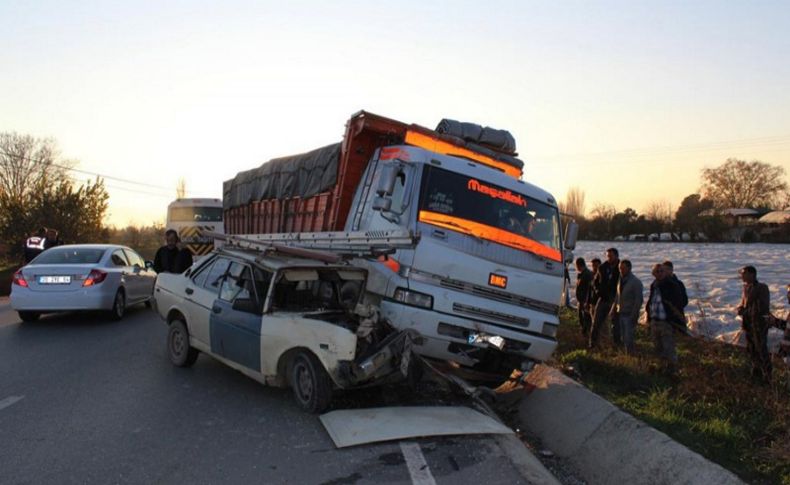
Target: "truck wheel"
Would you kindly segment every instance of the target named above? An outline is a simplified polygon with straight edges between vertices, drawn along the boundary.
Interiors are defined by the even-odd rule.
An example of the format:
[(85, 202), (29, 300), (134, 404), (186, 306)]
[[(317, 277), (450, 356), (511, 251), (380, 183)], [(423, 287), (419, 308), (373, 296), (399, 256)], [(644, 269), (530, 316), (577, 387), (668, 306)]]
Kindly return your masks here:
[(120, 288), (116, 293), (112, 309), (110, 313), (111, 319), (115, 321), (120, 321), (125, 314), (125, 307), (126, 303), (124, 291)]
[(40, 316), (40, 313), (28, 311), (19, 311), (18, 314), (20, 318), (23, 322), (33, 322), (38, 320)]
[(311, 413), (319, 413), (325, 410), (330, 404), (332, 395), (332, 383), (324, 367), (312, 353), (305, 351), (299, 351), (291, 362), (289, 380), (297, 402), (302, 409)]
[(167, 350), (168, 356), (172, 364), (178, 367), (189, 367), (193, 365), (198, 357), (199, 351), (189, 345), (189, 334), (185, 323), (181, 320), (175, 319), (170, 324), (167, 337)]

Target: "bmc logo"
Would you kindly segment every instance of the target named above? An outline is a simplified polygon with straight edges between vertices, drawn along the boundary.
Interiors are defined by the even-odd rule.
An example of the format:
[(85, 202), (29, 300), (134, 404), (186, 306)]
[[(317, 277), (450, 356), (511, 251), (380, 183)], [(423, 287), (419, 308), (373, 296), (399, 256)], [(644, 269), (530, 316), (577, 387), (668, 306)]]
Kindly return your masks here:
[(489, 276), (489, 282), (488, 280), (489, 285), (501, 288), (507, 288), (507, 277), (505, 276), (495, 274), (491, 273)]

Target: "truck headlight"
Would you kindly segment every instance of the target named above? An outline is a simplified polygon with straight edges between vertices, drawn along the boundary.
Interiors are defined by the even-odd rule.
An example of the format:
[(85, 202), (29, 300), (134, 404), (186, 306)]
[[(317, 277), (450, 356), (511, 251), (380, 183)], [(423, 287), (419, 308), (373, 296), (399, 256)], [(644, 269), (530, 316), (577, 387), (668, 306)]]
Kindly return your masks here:
[(553, 323), (549, 322), (544, 322), (543, 325), (542, 331), (541, 333), (547, 336), (552, 338), (556, 338), (557, 334), (558, 324)]
[(433, 303), (433, 297), (430, 295), (397, 287), (394, 294), (394, 299), (405, 304), (430, 309), (432, 309)]

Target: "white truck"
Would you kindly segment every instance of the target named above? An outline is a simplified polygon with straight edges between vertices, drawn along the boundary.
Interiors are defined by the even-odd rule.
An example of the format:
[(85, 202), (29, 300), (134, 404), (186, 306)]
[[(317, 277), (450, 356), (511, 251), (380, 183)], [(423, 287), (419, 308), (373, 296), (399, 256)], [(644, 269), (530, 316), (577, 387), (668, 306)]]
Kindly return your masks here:
[[(336, 237), (365, 240), (366, 236), (404, 230), (420, 236), (417, 244), (376, 260), (360, 259), (357, 263), (369, 271), (368, 291), (379, 298), (382, 314), (400, 329), (415, 329), (424, 337), (422, 345), (414, 350), (425, 356), (452, 361), (490, 375), (507, 378), (514, 368), (528, 370), (555, 350), (565, 264), (571, 261), (577, 230), (573, 221), (562, 235), (557, 201), (548, 192), (523, 180), (523, 163), (516, 157), (514, 139), (506, 132), (443, 119), (436, 131), (416, 125), (410, 125), (361, 111), (348, 121), (342, 142), (299, 155), (273, 160), (224, 182), (225, 233), (323, 248), (312, 240), (324, 233), (324, 245)], [(293, 242), (298, 234), (309, 236)]]

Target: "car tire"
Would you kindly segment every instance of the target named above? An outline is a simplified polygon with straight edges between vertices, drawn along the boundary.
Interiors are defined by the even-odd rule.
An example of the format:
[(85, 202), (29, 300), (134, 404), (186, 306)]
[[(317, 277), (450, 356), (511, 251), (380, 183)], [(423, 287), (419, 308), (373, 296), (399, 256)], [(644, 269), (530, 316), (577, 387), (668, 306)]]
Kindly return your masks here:
[(167, 350), (168, 356), (172, 364), (178, 367), (190, 367), (195, 363), (199, 355), (199, 351), (189, 345), (189, 334), (186, 324), (182, 320), (176, 319), (171, 322), (169, 328), (167, 338)]
[(116, 293), (114, 300), (112, 309), (110, 312), (110, 318), (114, 321), (120, 321), (124, 317), (126, 309), (126, 300), (124, 291), (120, 288)]
[(329, 406), (332, 396), (332, 382), (324, 367), (313, 354), (307, 351), (299, 351), (293, 358), (289, 367), (289, 382), (298, 405), (305, 411), (316, 414), (322, 412)]
[(40, 316), (40, 313), (36, 312), (26, 311), (19, 311), (18, 314), (22, 322), (33, 322), (38, 320)]

